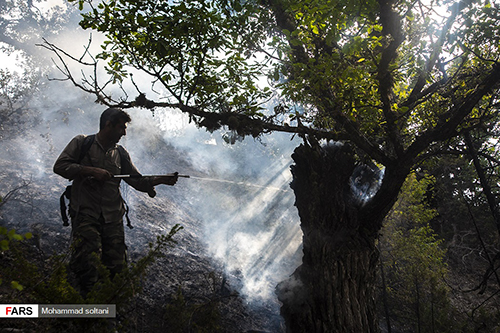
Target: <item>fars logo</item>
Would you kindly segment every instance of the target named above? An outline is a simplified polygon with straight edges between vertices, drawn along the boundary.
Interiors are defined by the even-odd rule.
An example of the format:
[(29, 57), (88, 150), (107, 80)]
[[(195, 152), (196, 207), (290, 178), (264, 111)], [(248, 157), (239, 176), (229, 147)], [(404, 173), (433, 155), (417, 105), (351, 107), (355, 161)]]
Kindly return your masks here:
[(0, 318), (21, 318), (38, 317), (38, 304), (0, 304)]

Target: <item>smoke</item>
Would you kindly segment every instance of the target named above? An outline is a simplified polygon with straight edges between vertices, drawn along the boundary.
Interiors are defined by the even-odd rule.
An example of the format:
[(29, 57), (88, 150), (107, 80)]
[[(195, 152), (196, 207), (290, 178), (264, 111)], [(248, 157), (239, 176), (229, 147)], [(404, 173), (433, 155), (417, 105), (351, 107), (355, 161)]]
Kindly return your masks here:
[(304, 287), (302, 281), (294, 276), (290, 276), (287, 280), (281, 281), (277, 288), (279, 291), (279, 297), (281, 301), (286, 302), (291, 302), (298, 303), (302, 302), (305, 298), (304, 291)]
[[(146, 115), (137, 110), (132, 113), (133, 120), (124, 143), (129, 149), (139, 169), (154, 173), (173, 172), (187, 173), (194, 177), (180, 180), (176, 186), (189, 200), (190, 209), (202, 223), (202, 238), (208, 254), (224, 269), (228, 281), (250, 302), (275, 300), (274, 289), (279, 282), (289, 276), (300, 263), (302, 238), (297, 211), (293, 204), (294, 196), (289, 187), (291, 181), (290, 164), (292, 151), (298, 144), (297, 140), (291, 140), (289, 135), (276, 133), (257, 140), (246, 138), (231, 145), (223, 139), (224, 131), (208, 132), (198, 129), (188, 122), (187, 116), (172, 110), (160, 110), (151, 115)], [(149, 170), (146, 161), (151, 161), (144, 154), (145, 146), (160, 138), (176, 149), (188, 163), (184, 171), (181, 164), (158, 170)], [(167, 157), (165, 162), (159, 164), (165, 166), (172, 163)]]
[(364, 204), (376, 194), (381, 185), (385, 171), (385, 169), (380, 169), (375, 165), (358, 164), (355, 168), (351, 177), (351, 187), (354, 197), (358, 200), (360, 204)]

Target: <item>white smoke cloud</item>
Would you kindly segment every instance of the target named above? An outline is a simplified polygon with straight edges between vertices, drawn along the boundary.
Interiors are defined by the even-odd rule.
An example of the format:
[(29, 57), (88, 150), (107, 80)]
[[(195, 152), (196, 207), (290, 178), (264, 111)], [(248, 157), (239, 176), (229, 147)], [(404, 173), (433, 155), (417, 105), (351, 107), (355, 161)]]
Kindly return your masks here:
[[(222, 139), (223, 131), (211, 133), (199, 129), (189, 123), (187, 117), (179, 112), (170, 110), (159, 110), (152, 115), (145, 111), (135, 110), (130, 112), (133, 118), (129, 132), (123, 143), (129, 150), (141, 171), (148, 168), (147, 158), (141, 157), (146, 143), (156, 139), (160, 135), (164, 141), (173, 146), (191, 164), (194, 174), (192, 179), (180, 179), (178, 185), (186, 196), (191, 197), (192, 210), (203, 225), (202, 241), (206, 244), (207, 253), (225, 268), (229, 281), (241, 286), (240, 292), (250, 301), (275, 300), (274, 288), (282, 280), (289, 276), (300, 263), (302, 238), (297, 211), (293, 205), (294, 195), (289, 187), (291, 180), (290, 166), (292, 150), (298, 145), (298, 140), (290, 141), (290, 136), (277, 133), (263, 137), (261, 141), (248, 138), (231, 146)], [(179, 171), (186, 174), (184, 170), (159, 170), (155, 173)]]

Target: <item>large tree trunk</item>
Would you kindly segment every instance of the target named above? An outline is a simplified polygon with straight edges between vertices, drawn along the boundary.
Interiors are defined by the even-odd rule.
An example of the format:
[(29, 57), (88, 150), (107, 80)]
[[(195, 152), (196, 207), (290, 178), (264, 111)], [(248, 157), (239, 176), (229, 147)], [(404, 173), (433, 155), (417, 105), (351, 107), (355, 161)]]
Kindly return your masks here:
[(283, 303), (281, 312), (286, 322), (288, 332), (336, 332), (379, 332), (374, 299), (374, 287), (378, 255), (375, 245), (376, 233), (359, 227), (366, 224), (358, 220), (358, 211), (362, 204), (351, 189), (351, 177), (355, 168), (354, 153), (346, 146), (312, 147), (302, 145), (297, 148), (292, 156), (295, 162), (292, 171), (294, 179), (291, 185), (295, 193), (303, 234), (303, 263), (289, 279), (279, 284), (277, 291), (279, 300)]

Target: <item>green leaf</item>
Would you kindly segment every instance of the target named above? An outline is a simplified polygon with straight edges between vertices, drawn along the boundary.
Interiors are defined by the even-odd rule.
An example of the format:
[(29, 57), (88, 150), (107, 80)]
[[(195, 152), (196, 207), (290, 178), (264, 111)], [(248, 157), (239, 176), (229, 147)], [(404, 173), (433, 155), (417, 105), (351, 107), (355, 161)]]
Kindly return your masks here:
[(14, 229), (12, 229), (8, 231), (7, 235), (8, 239), (12, 239), (14, 236), (16, 234)]
[(139, 14), (138, 13), (137, 19), (137, 23), (141, 26), (147, 26), (147, 23), (143, 15)]
[(17, 290), (21, 291), (25, 288), (23, 286), (16, 281), (11, 281), (11, 286), (13, 289), (17, 289)]

